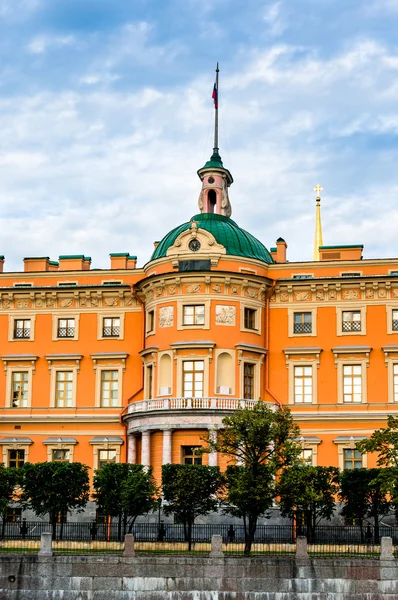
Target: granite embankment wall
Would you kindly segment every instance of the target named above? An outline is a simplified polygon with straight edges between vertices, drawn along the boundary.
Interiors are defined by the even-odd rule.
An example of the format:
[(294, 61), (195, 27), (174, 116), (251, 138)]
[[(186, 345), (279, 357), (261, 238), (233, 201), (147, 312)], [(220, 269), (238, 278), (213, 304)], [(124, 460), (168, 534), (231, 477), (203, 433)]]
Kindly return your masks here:
[(262, 558), (166, 556), (118, 556), (114, 555), (88, 556), (77, 555), (45, 557), (36, 555), (0, 555), (0, 600), (278, 600), (398, 600), (398, 562), (394, 560), (352, 559), (296, 559), (292, 557)]

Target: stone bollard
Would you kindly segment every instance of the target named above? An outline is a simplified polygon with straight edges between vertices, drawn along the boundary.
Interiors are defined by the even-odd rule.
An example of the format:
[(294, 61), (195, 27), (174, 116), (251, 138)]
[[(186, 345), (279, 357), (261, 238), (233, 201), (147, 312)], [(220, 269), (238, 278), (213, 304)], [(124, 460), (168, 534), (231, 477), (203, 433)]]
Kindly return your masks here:
[(134, 538), (134, 534), (126, 534), (125, 537), (125, 543), (123, 556), (135, 556)]
[(223, 541), (221, 535), (213, 535), (211, 539), (211, 549), (210, 556), (215, 557), (221, 557), (223, 556), (222, 545)]
[(303, 536), (298, 536), (296, 539), (296, 559), (307, 559), (309, 558), (307, 548), (307, 538)]
[(382, 537), (381, 539), (380, 550), (380, 560), (387, 560), (392, 561), (394, 558), (393, 553), (392, 538), (390, 537)]
[(44, 556), (53, 556), (52, 545), (52, 534), (49, 532), (45, 532), (41, 534), (39, 555)]

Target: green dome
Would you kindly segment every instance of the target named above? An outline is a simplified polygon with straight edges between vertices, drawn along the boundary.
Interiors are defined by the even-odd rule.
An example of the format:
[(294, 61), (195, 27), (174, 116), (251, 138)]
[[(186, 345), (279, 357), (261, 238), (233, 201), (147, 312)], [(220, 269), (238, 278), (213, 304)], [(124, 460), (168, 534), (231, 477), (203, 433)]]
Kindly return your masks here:
[[(241, 228), (231, 219), (222, 215), (207, 213), (203, 213), (194, 216), (191, 220), (196, 222), (198, 229), (204, 229), (213, 235), (217, 242), (225, 247), (227, 255), (240, 256), (247, 258), (257, 259), (267, 263), (272, 263), (273, 259), (265, 246), (251, 234)], [(161, 241), (156, 248), (151, 258), (153, 260), (166, 256), (168, 249), (172, 246), (179, 235), (183, 232), (190, 229), (191, 223), (187, 222), (171, 230)]]

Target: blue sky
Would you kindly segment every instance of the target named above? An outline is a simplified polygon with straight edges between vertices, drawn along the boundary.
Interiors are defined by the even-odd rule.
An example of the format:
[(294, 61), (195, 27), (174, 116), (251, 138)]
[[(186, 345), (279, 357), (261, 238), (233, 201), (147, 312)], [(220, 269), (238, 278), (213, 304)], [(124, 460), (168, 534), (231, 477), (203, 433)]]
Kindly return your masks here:
[(108, 267), (108, 253), (127, 251), (138, 256), (139, 266), (148, 261), (155, 240), (196, 213), (200, 184), (196, 172), (210, 156), (212, 148), (212, 91), (215, 63), (220, 62), (220, 152), (235, 181), (229, 192), (235, 220), (270, 247), (280, 235), (287, 240), (289, 260), (311, 260), (315, 213), (313, 188), (318, 181), (323, 186), (322, 211), (325, 245), (365, 243), (365, 258), (398, 257), (398, 6), (398, 0), (147, 0), (0, 0), (0, 253), (6, 256), (6, 270), (22, 270), (22, 257), (82, 253), (92, 256), (92, 267)]

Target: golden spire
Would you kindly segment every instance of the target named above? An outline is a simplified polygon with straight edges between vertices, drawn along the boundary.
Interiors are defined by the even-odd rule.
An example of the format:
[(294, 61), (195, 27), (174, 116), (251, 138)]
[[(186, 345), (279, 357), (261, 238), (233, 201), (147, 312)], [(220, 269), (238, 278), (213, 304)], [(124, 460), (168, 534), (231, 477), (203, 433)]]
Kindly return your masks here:
[(313, 190), (316, 192), (316, 225), (315, 229), (314, 250), (314, 261), (319, 261), (320, 259), (319, 247), (323, 245), (321, 216), (320, 207), (321, 198), (320, 193), (324, 190), (318, 183)]

